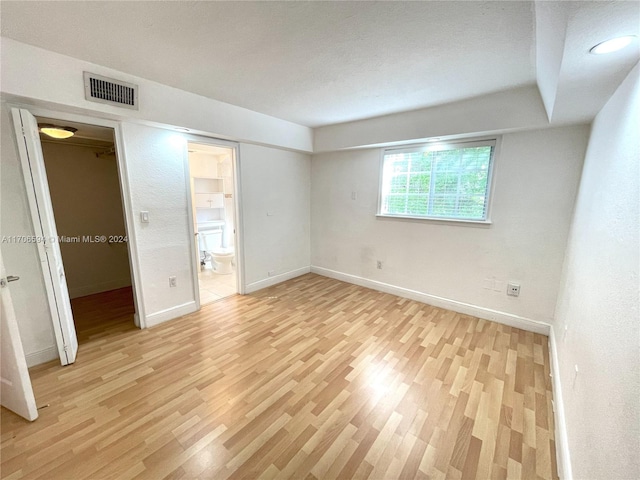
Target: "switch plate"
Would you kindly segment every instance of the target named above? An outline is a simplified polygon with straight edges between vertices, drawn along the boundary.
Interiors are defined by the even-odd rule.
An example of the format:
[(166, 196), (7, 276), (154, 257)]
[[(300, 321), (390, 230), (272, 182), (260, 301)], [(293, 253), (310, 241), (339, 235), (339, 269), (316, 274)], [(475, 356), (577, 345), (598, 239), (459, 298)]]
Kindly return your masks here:
[(507, 295), (511, 296), (518, 297), (520, 292), (520, 285), (518, 284), (512, 283), (508, 283), (507, 288)]
[(169, 279), (169, 286), (172, 287), (176, 287), (177, 285), (177, 280), (176, 276), (170, 276)]
[(351, 194), (351, 199), (353, 200), (357, 200), (357, 193), (356, 191), (352, 191)]
[(141, 222), (144, 223), (149, 223), (149, 212), (147, 211), (142, 211), (140, 212)]
[(377, 269), (382, 269), (383, 265), (382, 261), (378, 260), (377, 263)]

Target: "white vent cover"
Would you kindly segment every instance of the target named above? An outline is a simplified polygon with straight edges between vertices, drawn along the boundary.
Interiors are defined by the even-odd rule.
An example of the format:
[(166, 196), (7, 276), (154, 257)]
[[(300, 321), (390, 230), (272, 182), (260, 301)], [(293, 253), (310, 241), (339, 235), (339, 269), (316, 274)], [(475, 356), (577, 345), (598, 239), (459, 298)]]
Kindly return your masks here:
[(85, 99), (90, 101), (114, 105), (137, 110), (138, 108), (138, 86), (136, 85), (105, 77), (88, 72), (84, 72)]

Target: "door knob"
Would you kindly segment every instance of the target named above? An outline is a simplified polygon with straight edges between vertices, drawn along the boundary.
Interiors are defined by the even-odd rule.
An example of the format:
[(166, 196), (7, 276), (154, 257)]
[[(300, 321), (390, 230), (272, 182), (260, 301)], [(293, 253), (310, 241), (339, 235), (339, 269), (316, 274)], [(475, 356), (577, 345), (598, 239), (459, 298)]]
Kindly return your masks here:
[(10, 282), (11, 282), (19, 280), (20, 277), (11, 275), (4, 278), (0, 279), (0, 287), (6, 287), (9, 281)]

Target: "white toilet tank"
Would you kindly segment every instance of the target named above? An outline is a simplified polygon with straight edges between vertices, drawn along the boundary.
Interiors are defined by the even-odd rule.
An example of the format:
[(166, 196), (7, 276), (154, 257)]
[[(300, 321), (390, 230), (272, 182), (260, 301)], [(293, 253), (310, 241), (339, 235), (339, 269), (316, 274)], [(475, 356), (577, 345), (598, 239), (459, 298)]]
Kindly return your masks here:
[(210, 252), (215, 249), (220, 249), (222, 242), (223, 229), (219, 227), (216, 228), (198, 228), (198, 236), (199, 248), (201, 251), (205, 251)]

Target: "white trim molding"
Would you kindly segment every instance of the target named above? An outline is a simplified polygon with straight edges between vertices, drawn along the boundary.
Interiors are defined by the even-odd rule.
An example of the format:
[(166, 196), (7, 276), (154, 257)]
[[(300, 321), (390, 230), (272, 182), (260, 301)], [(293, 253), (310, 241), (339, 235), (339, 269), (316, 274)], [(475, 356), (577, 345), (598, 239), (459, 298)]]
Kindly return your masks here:
[(195, 300), (180, 305), (147, 315), (145, 325), (148, 328), (160, 324), (197, 311), (197, 306)]
[(551, 326), (549, 337), (549, 347), (551, 366), (552, 387), (553, 393), (553, 405), (555, 429), (556, 461), (560, 480), (572, 480), (573, 478), (571, 465), (565, 414), (562, 394), (562, 390), (558, 357), (557, 344), (553, 326)]
[(58, 350), (56, 346), (52, 346), (45, 349), (27, 354), (25, 356), (28, 368), (55, 360), (59, 360), (59, 355)]
[(361, 277), (316, 266), (311, 266), (311, 272), (324, 276), (391, 294), (468, 315), (496, 322), (528, 331), (545, 335), (549, 335), (550, 325), (546, 323), (508, 313), (474, 305), (405, 288)]
[(252, 293), (259, 290), (263, 289), (305, 274), (310, 273), (312, 267), (304, 267), (298, 269), (287, 272), (270, 277), (269, 278), (247, 284), (245, 289), (245, 293)]

